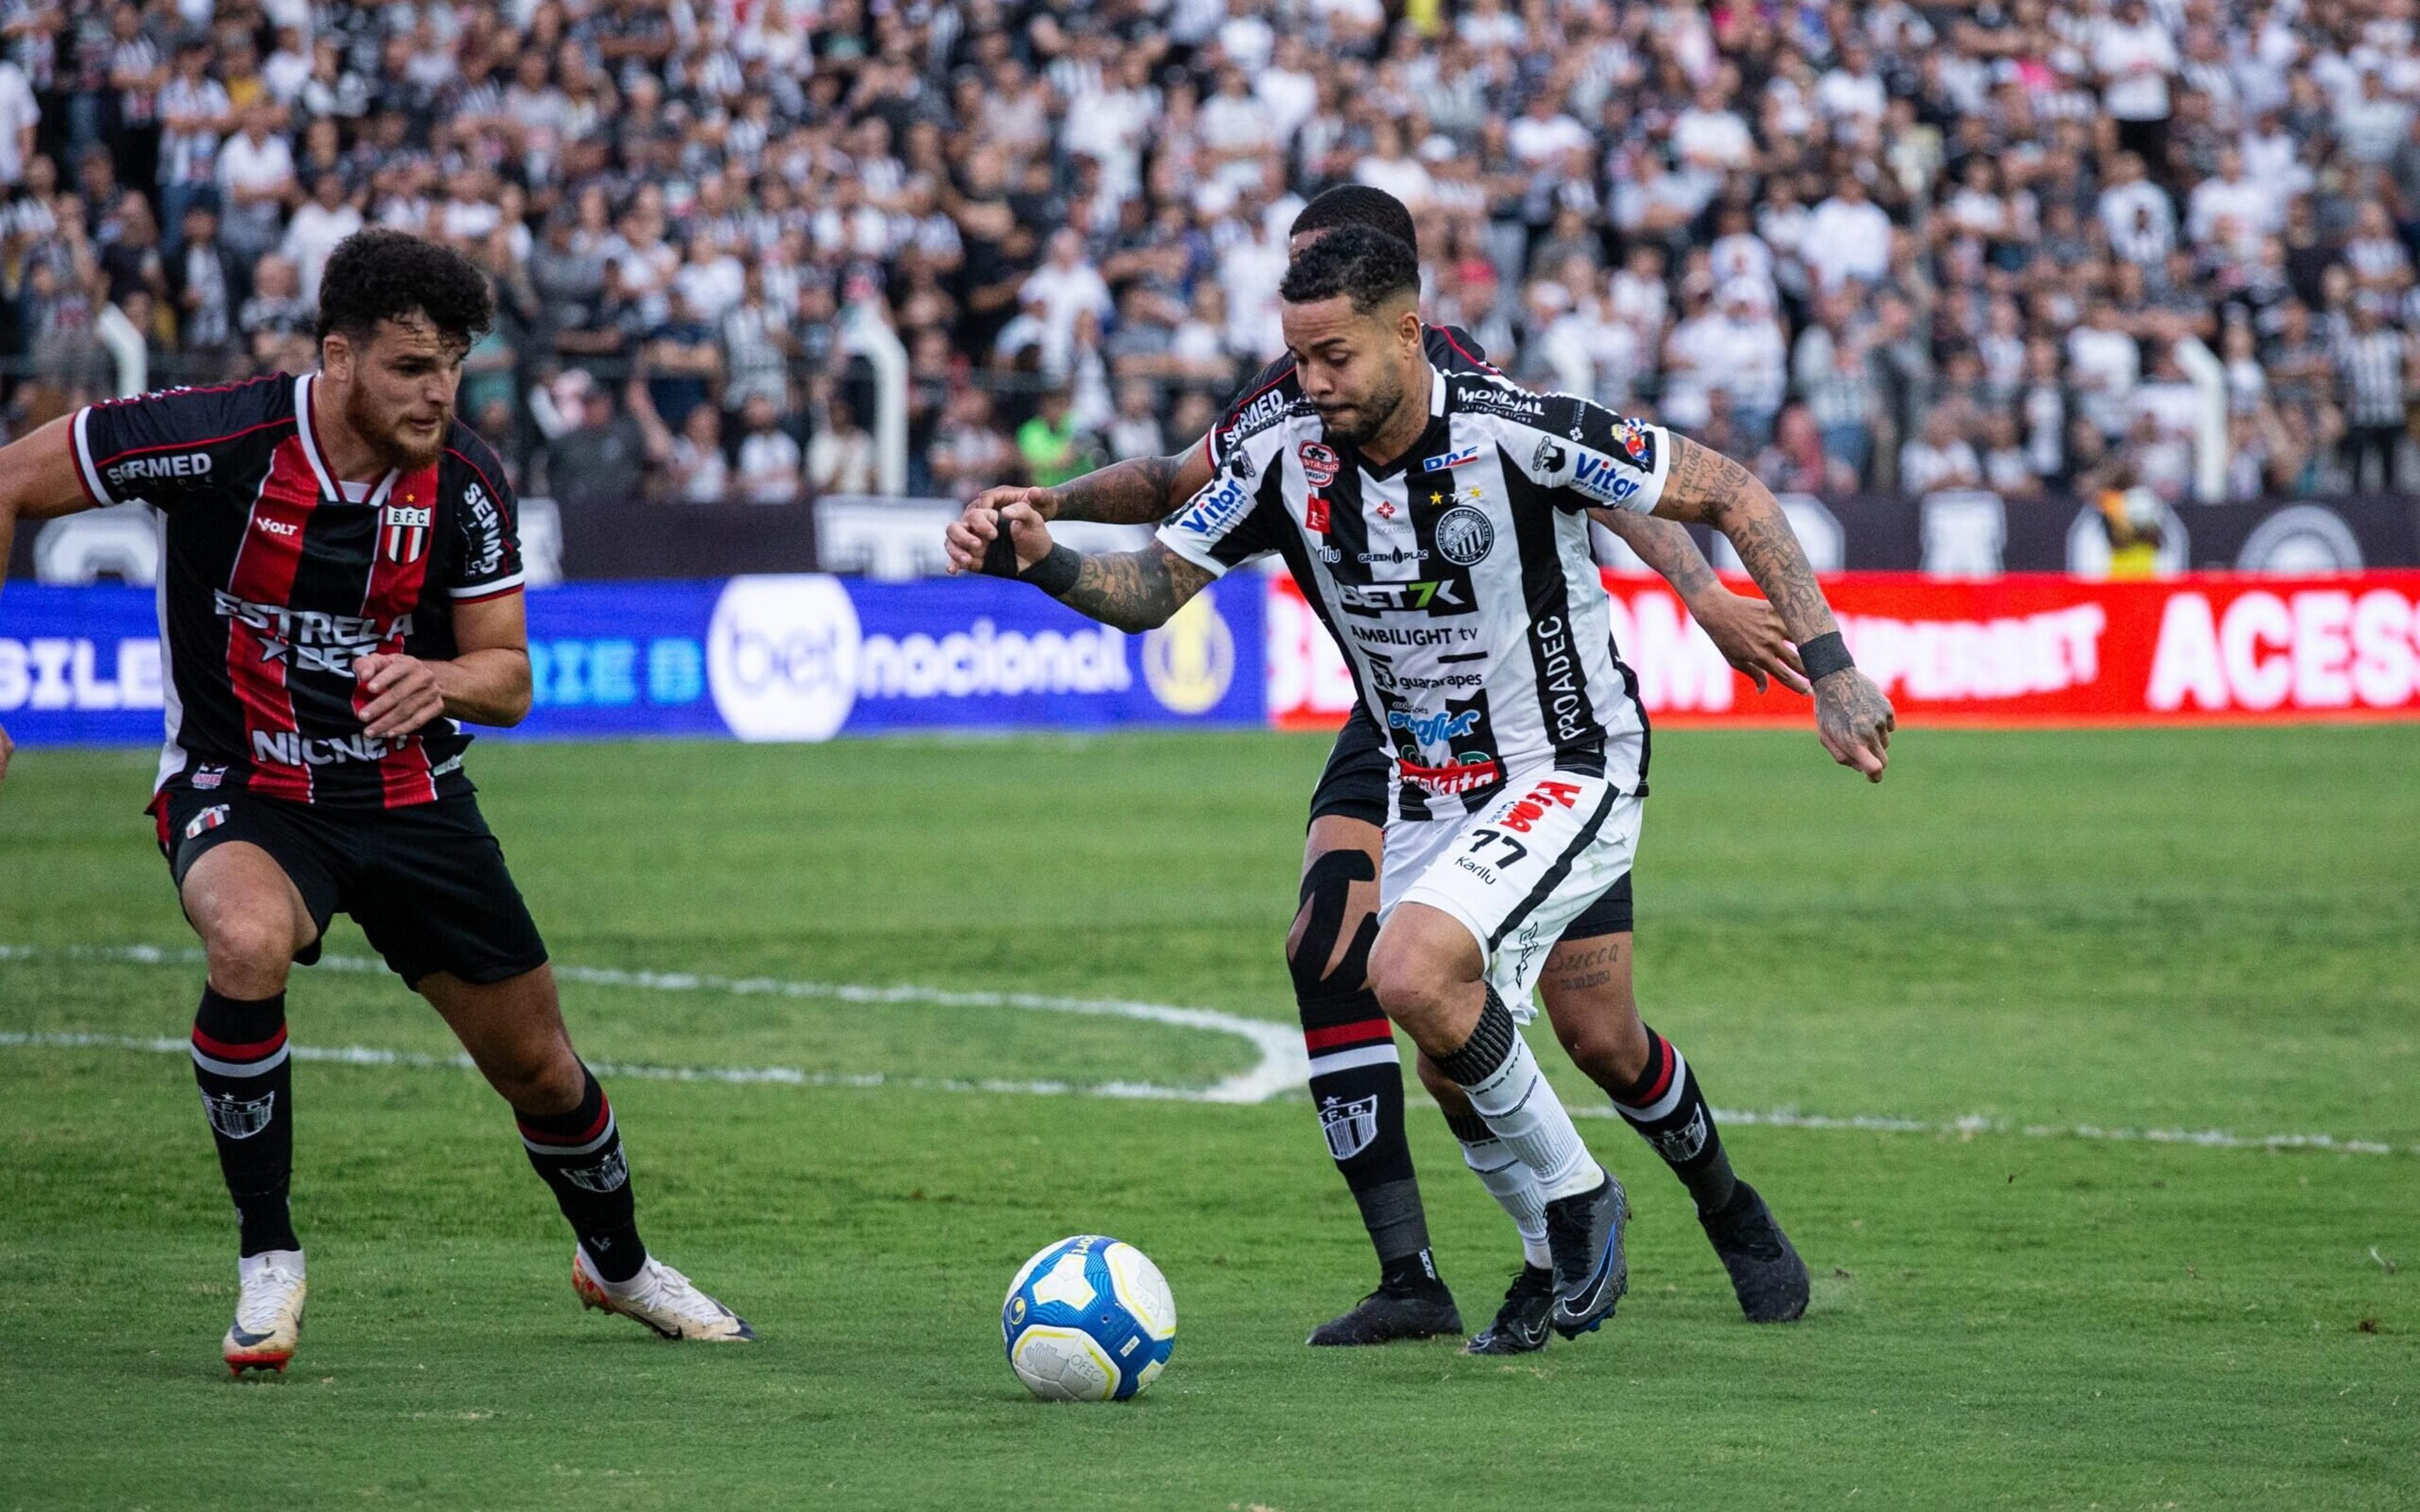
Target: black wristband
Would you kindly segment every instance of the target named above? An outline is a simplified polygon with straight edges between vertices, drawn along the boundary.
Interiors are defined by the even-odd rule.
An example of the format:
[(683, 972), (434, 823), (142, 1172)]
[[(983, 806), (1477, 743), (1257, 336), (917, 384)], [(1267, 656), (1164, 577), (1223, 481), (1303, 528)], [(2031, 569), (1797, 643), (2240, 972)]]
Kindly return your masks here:
[(1854, 668), (1854, 662), (1846, 648), (1842, 635), (1837, 630), (1811, 639), (1797, 647), (1802, 665), (1810, 684), (1838, 671)]
[(997, 533), (986, 545), (980, 571), (985, 575), (1014, 579), (1020, 576), (1013, 541), (1013, 533), (1007, 521), (995, 512), (993, 519)]
[(1042, 560), (1018, 574), (1018, 580), (1032, 584), (1055, 598), (1062, 596), (1075, 587), (1079, 575), (1080, 554), (1064, 545), (1055, 545)]

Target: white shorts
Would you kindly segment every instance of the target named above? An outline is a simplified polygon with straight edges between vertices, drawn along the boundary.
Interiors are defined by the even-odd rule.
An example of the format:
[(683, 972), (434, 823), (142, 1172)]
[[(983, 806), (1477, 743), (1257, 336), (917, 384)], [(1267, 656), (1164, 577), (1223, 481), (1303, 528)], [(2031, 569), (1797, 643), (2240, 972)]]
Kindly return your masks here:
[(1568, 926), (1632, 868), (1643, 813), (1642, 800), (1621, 792), (1606, 779), (1541, 765), (1514, 774), (1496, 799), (1477, 813), (1423, 819), (1392, 818), (1386, 826), (1380, 903), (1382, 919), (1403, 902), (1416, 902), (1442, 910), (1461, 922), (1481, 947), (1485, 978), (1516, 1019), (1531, 1018), (1530, 994), (1547, 954)]

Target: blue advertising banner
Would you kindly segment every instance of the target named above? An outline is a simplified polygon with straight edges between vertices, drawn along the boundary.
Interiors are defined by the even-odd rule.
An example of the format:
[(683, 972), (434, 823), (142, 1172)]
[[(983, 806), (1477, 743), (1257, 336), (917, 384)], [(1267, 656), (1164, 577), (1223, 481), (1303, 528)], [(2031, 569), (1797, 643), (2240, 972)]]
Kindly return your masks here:
[[(984, 578), (885, 584), (817, 575), (744, 577), (706, 582), (575, 582), (528, 595), (535, 706), (521, 727), (481, 733), (519, 739), (690, 734), (787, 742), (917, 730), (1075, 730), (1142, 725), (1259, 727), (1265, 723), (1264, 585), (1256, 572), (1218, 581), (1163, 627), (1133, 637), (1092, 623), (1026, 586)], [(0, 598), (0, 723), (20, 745), (155, 743), (162, 737), (164, 696), (152, 591), (114, 585), (67, 588), (18, 583)]]

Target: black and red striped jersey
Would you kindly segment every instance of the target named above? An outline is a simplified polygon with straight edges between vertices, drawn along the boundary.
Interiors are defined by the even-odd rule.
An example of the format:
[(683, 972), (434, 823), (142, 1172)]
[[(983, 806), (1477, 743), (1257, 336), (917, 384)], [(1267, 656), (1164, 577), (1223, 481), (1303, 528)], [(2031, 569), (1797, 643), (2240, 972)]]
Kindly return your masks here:
[(311, 408), (317, 375), (280, 375), (220, 387), (164, 391), (77, 410), (70, 430), (80, 480), (96, 505), (143, 501), (157, 510), (163, 543), (158, 594), (166, 735), (156, 788), (240, 788), (287, 800), (349, 808), (396, 808), (471, 792), (461, 760), (471, 736), (442, 717), (406, 737), (374, 738), (364, 731), (355, 659), (377, 652), (443, 660), (455, 655), (454, 607), (521, 591), (515, 501), (497, 456), (466, 425), (453, 423), (436, 465), (363, 484), (336, 480), (317, 445)]

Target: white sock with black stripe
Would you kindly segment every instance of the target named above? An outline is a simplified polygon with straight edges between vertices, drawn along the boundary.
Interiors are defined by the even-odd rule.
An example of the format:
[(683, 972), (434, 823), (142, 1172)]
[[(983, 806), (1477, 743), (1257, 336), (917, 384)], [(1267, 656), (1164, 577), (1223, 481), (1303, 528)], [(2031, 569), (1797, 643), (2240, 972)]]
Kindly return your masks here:
[(1461, 1145), (1465, 1163), (1514, 1224), (1520, 1237), (1526, 1265), (1551, 1270), (1552, 1258), (1546, 1237), (1545, 1198), (1533, 1173), (1494, 1133), (1478, 1114), (1446, 1114), (1446, 1120)]
[(1549, 1202), (1594, 1190), (1606, 1175), (1585, 1146), (1559, 1096), (1545, 1078), (1498, 995), (1489, 987), (1478, 1025), (1463, 1047), (1435, 1057), (1439, 1068), (1462, 1088), (1475, 1109), (1500, 1141), (1533, 1173), (1544, 1199)]

